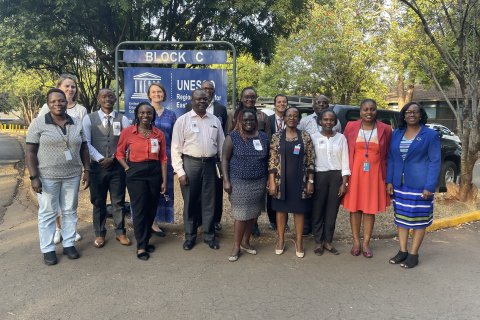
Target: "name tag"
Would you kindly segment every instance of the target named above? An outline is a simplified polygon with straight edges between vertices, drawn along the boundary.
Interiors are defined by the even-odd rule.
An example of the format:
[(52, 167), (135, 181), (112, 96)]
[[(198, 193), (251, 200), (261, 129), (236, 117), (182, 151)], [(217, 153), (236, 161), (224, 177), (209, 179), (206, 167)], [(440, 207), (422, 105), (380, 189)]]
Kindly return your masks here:
[(200, 131), (198, 125), (196, 121), (192, 121), (191, 124), (191, 131), (195, 133), (198, 133)]
[(370, 163), (368, 161), (364, 161), (366, 162), (363, 162), (363, 171), (365, 172), (369, 172), (370, 167)]
[(158, 153), (159, 151), (159, 144), (158, 139), (150, 139), (151, 145), (151, 153)]
[(119, 136), (121, 132), (121, 126), (120, 122), (113, 122), (113, 132), (114, 136)]
[(262, 145), (260, 141), (261, 140), (255, 139), (254, 138), (253, 143), (255, 150), (260, 151), (264, 150), (263, 149)]
[(301, 146), (302, 145), (298, 144), (296, 145), (295, 146), (293, 152), (294, 155), (299, 155)]
[(67, 150), (64, 150), (64, 154), (67, 161), (71, 161), (73, 158), (71, 153), (69, 149), (65, 149)]

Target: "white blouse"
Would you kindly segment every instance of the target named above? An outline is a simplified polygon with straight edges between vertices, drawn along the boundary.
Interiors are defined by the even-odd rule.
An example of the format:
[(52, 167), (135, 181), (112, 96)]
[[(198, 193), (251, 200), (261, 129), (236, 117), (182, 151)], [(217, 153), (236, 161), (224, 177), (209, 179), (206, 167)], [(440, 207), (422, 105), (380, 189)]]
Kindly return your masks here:
[(349, 166), (348, 144), (346, 139), (343, 134), (337, 133), (332, 137), (328, 138), (320, 133), (317, 132), (311, 135), (314, 146), (316, 158), (315, 159), (315, 172), (321, 172), (333, 170), (341, 170), (343, 176), (351, 174)]

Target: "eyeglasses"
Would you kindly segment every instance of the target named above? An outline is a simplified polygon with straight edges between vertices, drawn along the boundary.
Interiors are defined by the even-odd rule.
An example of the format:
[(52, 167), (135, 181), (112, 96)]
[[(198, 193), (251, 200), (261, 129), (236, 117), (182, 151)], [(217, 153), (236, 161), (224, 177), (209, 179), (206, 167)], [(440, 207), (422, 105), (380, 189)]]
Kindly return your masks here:
[(416, 115), (420, 113), (419, 111), (407, 111), (406, 110), (405, 115)]

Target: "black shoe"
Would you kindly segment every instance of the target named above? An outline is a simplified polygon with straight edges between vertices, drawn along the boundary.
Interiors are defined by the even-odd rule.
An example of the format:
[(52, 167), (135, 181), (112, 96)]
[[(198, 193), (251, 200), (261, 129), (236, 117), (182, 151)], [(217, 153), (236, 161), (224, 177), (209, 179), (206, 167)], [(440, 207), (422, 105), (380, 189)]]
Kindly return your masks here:
[(66, 256), (70, 259), (78, 259), (80, 256), (78, 252), (74, 246), (70, 246), (72, 247), (64, 247), (63, 252), (64, 255), (68, 255)]
[(208, 245), (211, 249), (218, 250), (220, 248), (219, 243), (217, 240), (213, 240), (207, 241), (209, 240), (204, 240), (204, 242), (208, 244)]
[(145, 247), (145, 251), (148, 253), (153, 253), (155, 250), (155, 246), (151, 244), (149, 244)]
[(55, 251), (51, 251), (43, 254), (44, 258), (44, 263), (47, 265), (54, 265), (58, 263)]
[(273, 222), (269, 224), (269, 229), (272, 230), (276, 230), (277, 228), (277, 227), (276, 223), (273, 223)]
[(151, 233), (156, 235), (160, 237), (165, 237), (166, 235), (165, 231), (161, 228), (159, 228), (159, 231), (156, 231), (152, 229), (151, 232)]
[(193, 240), (185, 240), (183, 244), (183, 249), (186, 250), (190, 250), (194, 247), (195, 243)]
[(311, 229), (304, 229), (303, 232), (304, 233), (301, 235), (306, 236), (310, 234), (311, 234)]
[(253, 236), (258, 237), (261, 235), (259, 228), (257, 223), (256, 223), (253, 228), (252, 233)]
[(222, 226), (221, 223), (214, 223), (214, 227), (215, 231), (219, 231), (222, 230)]

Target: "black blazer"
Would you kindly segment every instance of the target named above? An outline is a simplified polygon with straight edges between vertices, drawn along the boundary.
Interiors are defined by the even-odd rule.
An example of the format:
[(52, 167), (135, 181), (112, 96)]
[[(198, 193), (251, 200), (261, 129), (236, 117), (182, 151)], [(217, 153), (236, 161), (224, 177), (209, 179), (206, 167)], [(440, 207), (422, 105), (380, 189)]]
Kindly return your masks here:
[(277, 132), (277, 125), (276, 121), (275, 114), (268, 116), (269, 128), (269, 132), (267, 132), (269, 138), (271, 138), (272, 135)]
[[(222, 125), (222, 128), (225, 135), (226, 129), (227, 119), (228, 117), (226, 107), (219, 103), (215, 101), (213, 105), (214, 109), (213, 113), (220, 121)], [(186, 104), (185, 109), (185, 113), (192, 111), (191, 102), (190, 102)]]

